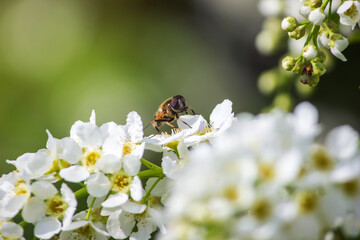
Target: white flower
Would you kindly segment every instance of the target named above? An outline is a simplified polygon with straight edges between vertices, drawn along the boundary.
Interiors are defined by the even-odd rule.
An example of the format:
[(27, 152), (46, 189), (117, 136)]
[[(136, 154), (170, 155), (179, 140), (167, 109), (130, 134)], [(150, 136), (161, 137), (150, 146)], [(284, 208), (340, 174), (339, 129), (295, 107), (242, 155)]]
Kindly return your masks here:
[[(77, 121), (71, 128), (71, 138), (77, 141), (81, 147), (83, 151), (80, 163), (64, 169), (60, 169), (60, 176), (68, 181), (75, 182), (80, 182), (87, 179), (93, 173), (97, 171), (101, 171), (109, 173), (114, 173), (120, 170), (120, 168), (124, 168), (126, 172), (132, 176), (136, 175), (140, 169), (141, 164), (140, 161), (144, 151), (145, 143), (141, 143), (143, 136), (142, 124), (140, 116), (135, 112), (129, 113), (126, 121), (126, 125), (118, 125), (113, 122), (106, 123), (99, 127), (95, 124), (95, 114), (93, 111), (90, 122)], [(72, 155), (68, 151), (67, 155)]]
[[(189, 146), (205, 141), (211, 140), (213, 138), (221, 134), (225, 131), (230, 127), (234, 120), (234, 114), (232, 111), (232, 102), (226, 98), (222, 103), (216, 105), (212, 112), (210, 116), (210, 123), (207, 123), (205, 119), (202, 119), (201, 123), (198, 130), (195, 134), (184, 137), (184, 143)], [(179, 126), (185, 128), (185, 124), (181, 123), (181, 121), (178, 121)], [(192, 116), (187, 116), (190, 118)], [(186, 120), (182, 118), (184, 121)]]
[(302, 53), (303, 57), (307, 60), (311, 60), (315, 58), (316, 57), (318, 52), (317, 51), (316, 47), (314, 45), (310, 44), (308, 45), (306, 45), (303, 49)]
[[(55, 187), (51, 183), (43, 181), (38, 181), (30, 185), (35, 196), (30, 198), (24, 206), (22, 213), (22, 215), (25, 221), (35, 224), (34, 233), (36, 237), (47, 239), (60, 232), (62, 228), (70, 224), (72, 217), (75, 212), (77, 204), (75, 195), (67, 185), (63, 183), (60, 190), (61, 196)], [(62, 225), (59, 219), (62, 219), (63, 224)]]
[[(127, 202), (119, 208), (110, 210), (106, 208), (103, 208), (102, 215), (109, 216), (106, 226), (109, 233), (113, 238), (120, 239), (124, 239), (128, 237), (132, 240), (146, 240), (150, 239), (152, 233), (159, 227), (161, 231), (165, 233), (165, 230), (161, 221), (160, 214), (158, 211), (145, 205), (132, 202)], [(136, 232), (133, 231), (135, 224), (137, 228)]]
[(353, 30), (355, 27), (356, 23), (359, 23), (360, 19), (360, 3), (357, 1), (344, 1), (340, 7), (338, 8), (337, 12), (340, 17), (340, 23), (344, 25), (351, 25)]
[(319, 45), (325, 48), (329, 49), (329, 37), (323, 32), (320, 33), (322, 34), (318, 35), (317, 41)]
[(53, 160), (46, 150), (42, 149), (35, 153), (26, 153), (17, 158), (16, 161), (11, 161), (7, 160), (7, 162), (12, 164), (22, 173), (26, 174), (26, 176), (30, 179), (34, 179), (42, 177), (45, 173), (49, 171), (52, 166), (53, 162)]
[(311, 22), (316, 25), (322, 25), (322, 23), (326, 16), (325, 15), (323, 11), (319, 8), (316, 9), (310, 12), (309, 16), (308, 17)]
[[(87, 212), (83, 211), (73, 216), (73, 220), (70, 224), (65, 227), (63, 227), (60, 236), (60, 240), (86, 240), (90, 239), (99, 240), (104, 240), (109, 239), (109, 235), (106, 230), (105, 224), (99, 221), (93, 222), (92, 220), (85, 220)], [(90, 219), (93, 217), (94, 212), (92, 212)], [(101, 216), (96, 216), (96, 219), (100, 219)]]
[(137, 175), (133, 177), (128, 174), (125, 171), (121, 170), (113, 174), (107, 176), (101, 172), (97, 172), (90, 176), (86, 183), (88, 192), (91, 196), (98, 197), (104, 197), (111, 189), (112, 193), (101, 205), (108, 208), (117, 207), (127, 202), (130, 198), (130, 197), (136, 201), (140, 201), (143, 196), (143, 191), (141, 181)]
[(299, 11), (299, 12), (303, 17), (307, 18), (309, 15), (311, 11), (311, 7), (309, 6), (302, 6)]
[(28, 179), (22, 174), (18, 172), (14, 172), (4, 175), (0, 179), (0, 219), (10, 219), (16, 216), (26, 202), (30, 196), (31, 192), (30, 191), (30, 184)]

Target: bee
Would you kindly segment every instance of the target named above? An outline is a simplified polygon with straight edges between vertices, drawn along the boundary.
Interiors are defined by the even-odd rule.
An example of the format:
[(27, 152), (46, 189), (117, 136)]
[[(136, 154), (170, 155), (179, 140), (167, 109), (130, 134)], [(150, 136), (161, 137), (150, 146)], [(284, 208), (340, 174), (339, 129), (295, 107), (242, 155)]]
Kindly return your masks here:
[(179, 120), (185, 124), (190, 128), (192, 127), (187, 123), (181, 119), (179, 117), (180, 114), (184, 112), (188, 114), (187, 110), (189, 109), (191, 110), (193, 114), (195, 114), (194, 110), (189, 106), (186, 105), (184, 97), (180, 95), (176, 95), (176, 96), (166, 99), (159, 107), (153, 119), (144, 129), (145, 130), (151, 123), (158, 132), (160, 132), (159, 127), (164, 123), (174, 128), (176, 128), (171, 124), (170, 123), (176, 119), (178, 119)]

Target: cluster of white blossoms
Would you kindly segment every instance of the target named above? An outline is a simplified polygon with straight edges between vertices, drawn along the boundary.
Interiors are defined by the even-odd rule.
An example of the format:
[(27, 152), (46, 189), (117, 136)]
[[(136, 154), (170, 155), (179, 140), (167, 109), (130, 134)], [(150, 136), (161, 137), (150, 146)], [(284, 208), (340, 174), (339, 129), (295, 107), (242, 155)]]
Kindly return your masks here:
[[(125, 126), (110, 122), (98, 126), (93, 111), (89, 122), (78, 121), (71, 127), (70, 136), (58, 140), (49, 133), (46, 148), (33, 153), (26, 153), (10, 163), (17, 167), (15, 171), (0, 177), (0, 239), (24, 239), (23, 226), (33, 225), (33, 235), (42, 239), (116, 239), (147, 240), (151, 238), (167, 239), (309, 239), (359, 237), (360, 228), (360, 155), (358, 147), (358, 133), (349, 126), (343, 126), (330, 131), (323, 144), (314, 143), (320, 132), (316, 109), (308, 103), (300, 104), (291, 115), (279, 110), (255, 116), (248, 114), (233, 115), (231, 101), (225, 100), (213, 109), (208, 123), (202, 115), (183, 115), (178, 123), (179, 127), (170, 134), (164, 133), (144, 137), (142, 120), (136, 112), (129, 112)], [(143, 159), (144, 151), (156, 151), (162, 153), (161, 167)], [(74, 193), (69, 186), (78, 189)], [(148, 169), (141, 170), (142, 165)]]
[(341, 126), (329, 132), (323, 144), (314, 141), (321, 129), (317, 122), (318, 114), (315, 108), (310, 104), (305, 102), (297, 106), (293, 114), (288, 114), (278, 110), (256, 116), (241, 114), (237, 116), (229, 129), (208, 143), (200, 145), (190, 153), (187, 164), (177, 180), (165, 207), (165, 217), (167, 225), (167, 234), (162, 236), (161, 240), (190, 239), (206, 240), (219, 239), (252, 239), (257, 240), (280, 239), (355, 239), (360, 234), (360, 163), (359, 134), (349, 126)]
[[(262, 29), (256, 39), (256, 45), (260, 52), (267, 54), (271, 54), (279, 50), (284, 50), (288, 45), (288, 50), (281, 63), (281, 70), (277, 67), (264, 73), (259, 79), (259, 88), (264, 94), (274, 93), (279, 96), (285, 84), (289, 85), (295, 83), (297, 91), (300, 95), (305, 95), (312, 91), (299, 85), (305, 84), (312, 87), (318, 85), (321, 75), (322, 77), (331, 66), (332, 55), (343, 61), (348, 61), (342, 52), (348, 47), (349, 43), (348, 37), (352, 34), (355, 27), (360, 21), (360, 2), (356, 0), (259, 0), (259, 10), (266, 17)], [(284, 70), (294, 74), (287, 74)], [(275, 105), (280, 105), (274, 100)]]

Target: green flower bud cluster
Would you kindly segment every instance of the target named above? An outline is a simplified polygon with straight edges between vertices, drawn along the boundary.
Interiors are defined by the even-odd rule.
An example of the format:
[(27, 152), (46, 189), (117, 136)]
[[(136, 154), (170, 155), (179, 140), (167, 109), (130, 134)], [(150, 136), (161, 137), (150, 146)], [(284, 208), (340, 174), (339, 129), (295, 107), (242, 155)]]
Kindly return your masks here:
[[(304, 47), (302, 55), (301, 55), (296, 59), (290, 56), (286, 56), (281, 63), (283, 69), (301, 75), (300, 80), (303, 84), (307, 84), (310, 86), (315, 86), (318, 84), (320, 76), (326, 73), (326, 69), (324, 63), (326, 56), (324, 52), (320, 50), (317, 50), (315, 46), (309, 44)], [(312, 55), (309, 57), (303, 57), (304, 53), (311, 52), (307, 55)]]

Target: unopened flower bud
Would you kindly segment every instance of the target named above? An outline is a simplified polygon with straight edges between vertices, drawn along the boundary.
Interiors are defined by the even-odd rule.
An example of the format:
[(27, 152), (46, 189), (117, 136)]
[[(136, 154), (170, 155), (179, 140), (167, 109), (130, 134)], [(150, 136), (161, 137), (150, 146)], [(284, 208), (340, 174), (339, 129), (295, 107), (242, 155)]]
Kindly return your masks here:
[(274, 106), (285, 110), (285, 111), (289, 111), (291, 108), (293, 104), (293, 102), (291, 96), (287, 93), (280, 93), (275, 97), (273, 102)]
[(310, 12), (309, 17), (309, 19), (313, 24), (318, 25), (322, 25), (323, 21), (325, 18), (326, 17), (323, 11), (319, 8), (316, 9)]
[(291, 71), (295, 73), (302, 74), (302, 72), (304, 68), (304, 63), (302, 61), (298, 60), (295, 64), (294, 68), (291, 70)]
[(315, 60), (311, 61), (312, 67), (312, 72), (313, 70), (312, 76), (322, 76), (324, 73), (325, 75), (326, 69), (323, 63), (319, 61), (313, 61)]
[(282, 68), (287, 71), (291, 71), (294, 68), (295, 64), (296, 63), (294, 58), (290, 56), (286, 56), (282, 61)]
[(266, 95), (271, 94), (275, 89), (277, 85), (278, 75), (275, 70), (268, 70), (270, 71), (263, 72), (260, 76), (258, 80), (258, 87), (261, 93), (265, 94)]
[(311, 44), (306, 45), (303, 49), (302, 54), (305, 59), (310, 60), (314, 59), (317, 55), (318, 52), (315, 46)]
[(297, 26), (298, 26), (298, 22), (295, 17), (287, 16), (289, 17), (284, 18), (281, 24), (281, 28), (286, 31), (289, 32), (294, 31)]
[(299, 12), (303, 17), (307, 18), (309, 14), (311, 11), (311, 7), (309, 6), (305, 6), (307, 5), (301, 7)]
[(289, 33), (289, 37), (292, 38), (296, 39), (297, 40), (301, 38), (305, 35), (305, 31), (306, 25), (301, 25), (297, 27), (294, 31), (290, 32)]

